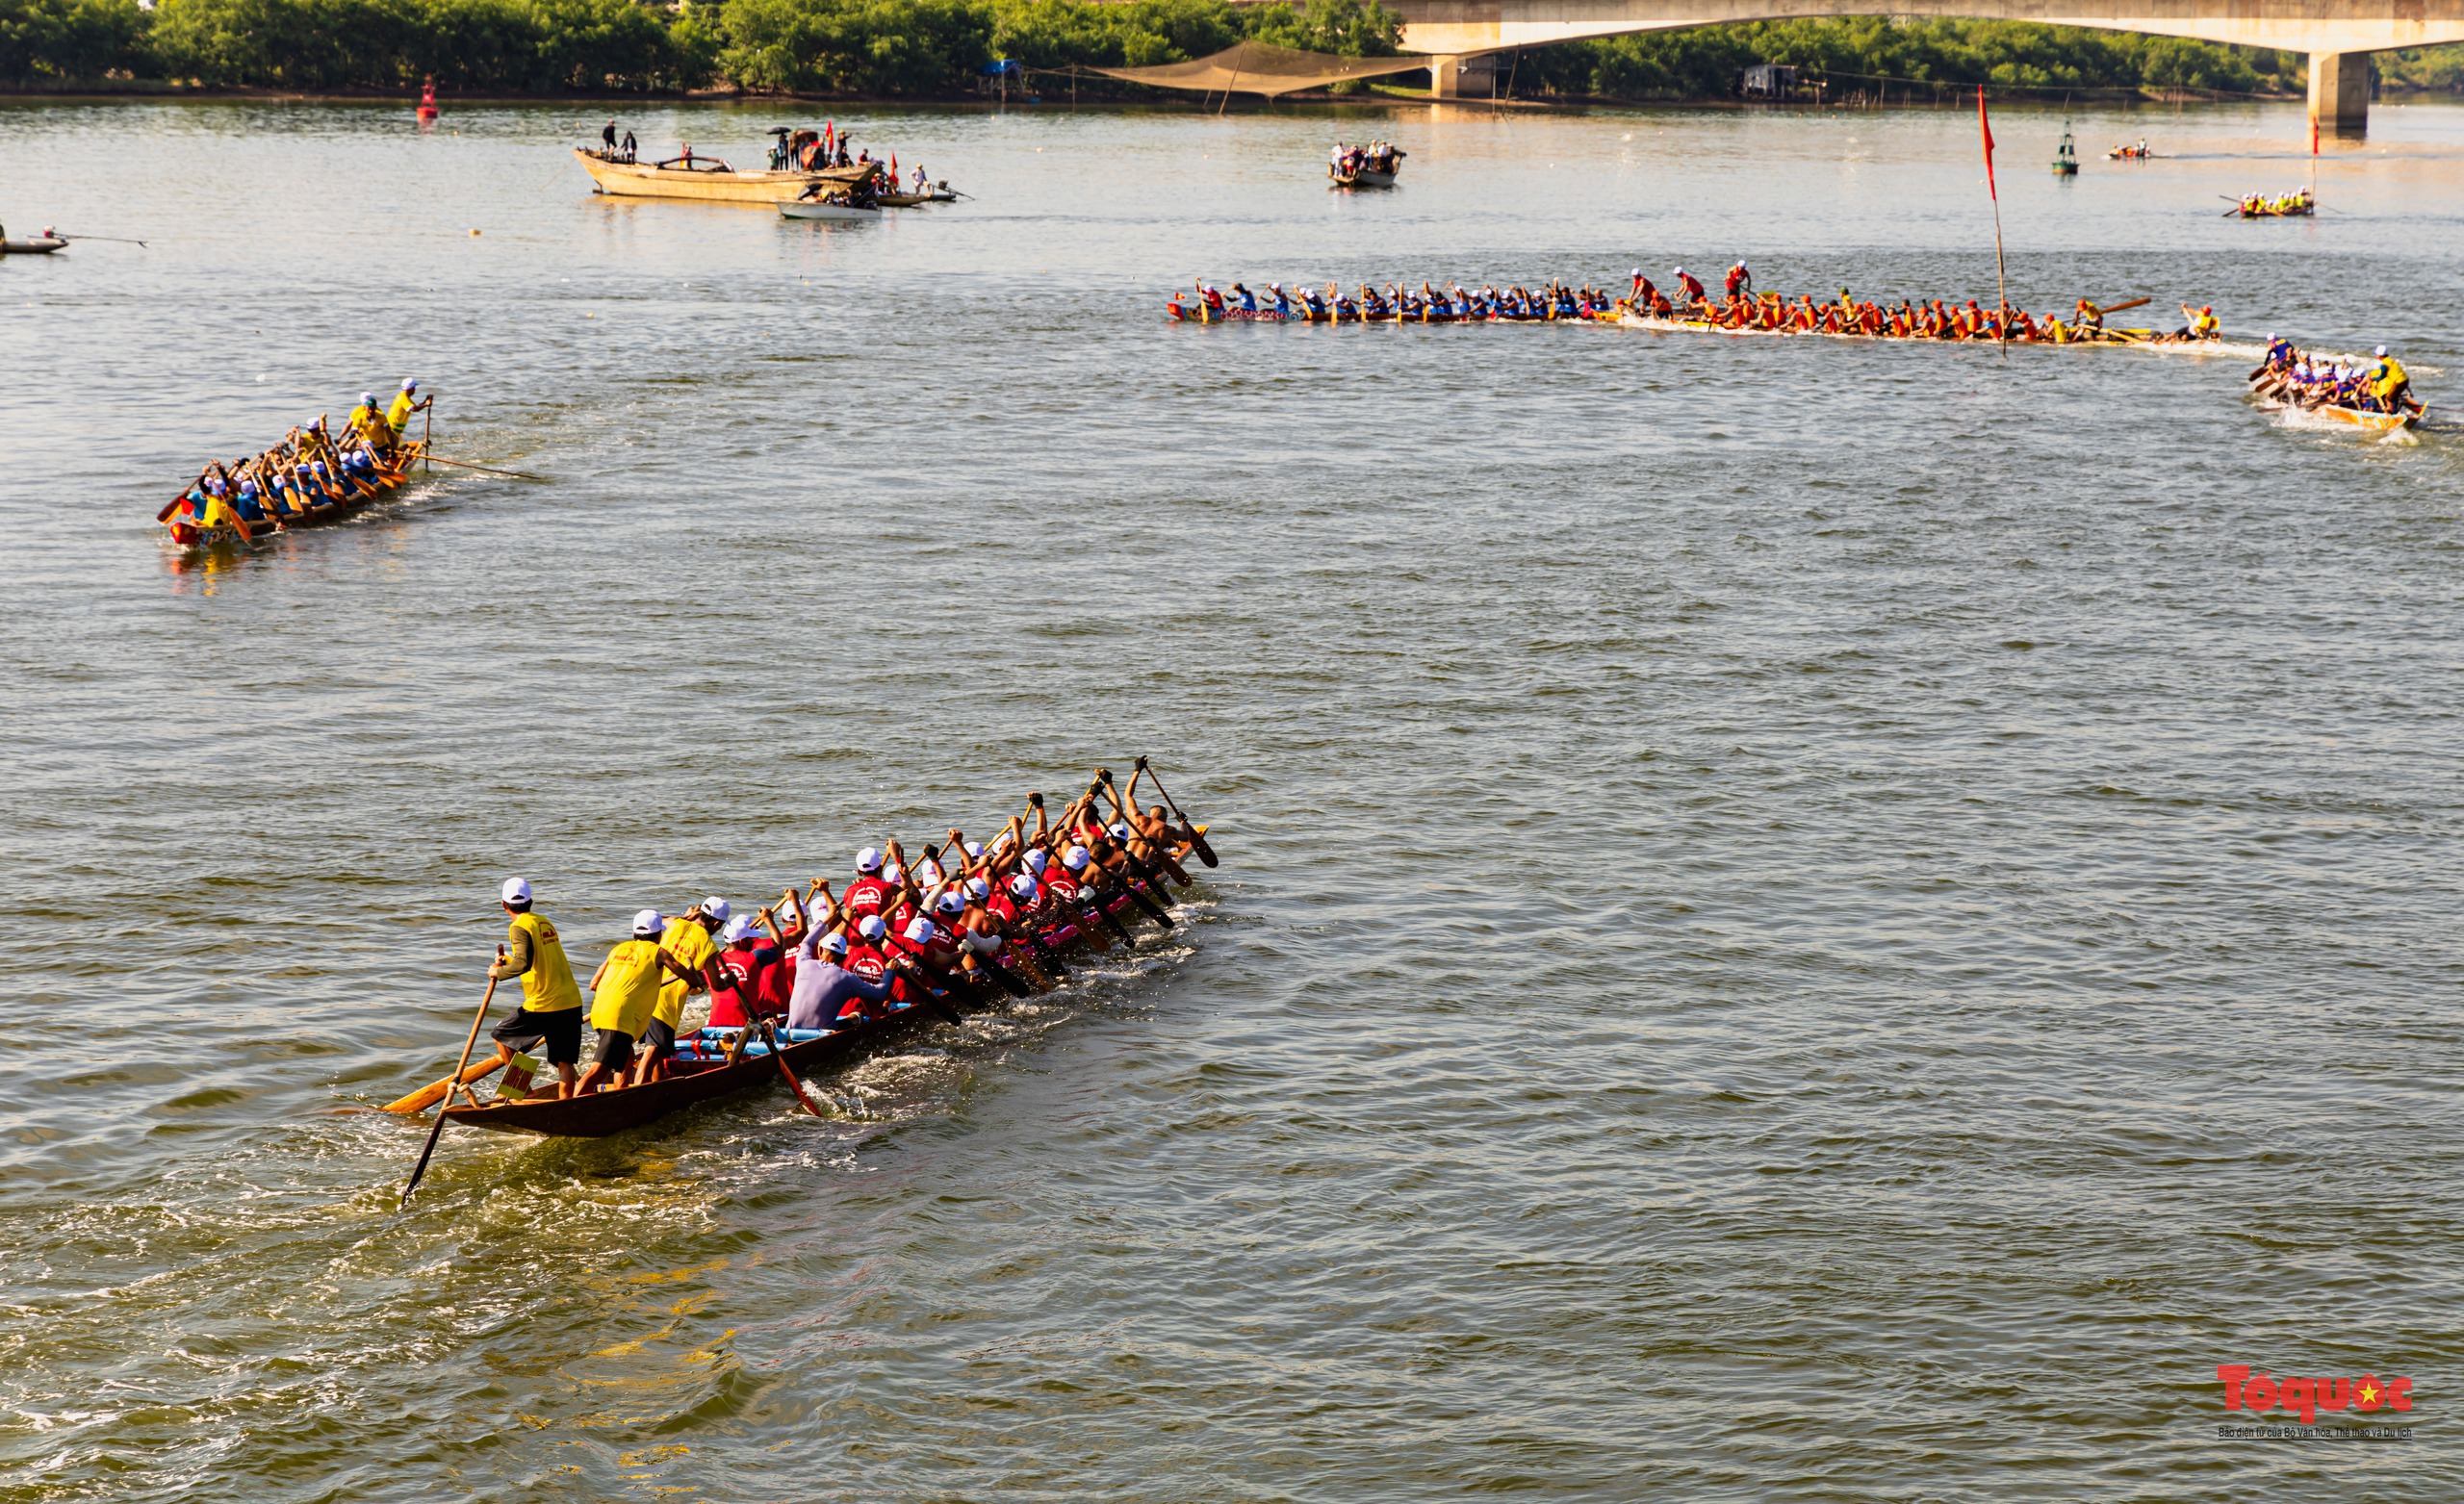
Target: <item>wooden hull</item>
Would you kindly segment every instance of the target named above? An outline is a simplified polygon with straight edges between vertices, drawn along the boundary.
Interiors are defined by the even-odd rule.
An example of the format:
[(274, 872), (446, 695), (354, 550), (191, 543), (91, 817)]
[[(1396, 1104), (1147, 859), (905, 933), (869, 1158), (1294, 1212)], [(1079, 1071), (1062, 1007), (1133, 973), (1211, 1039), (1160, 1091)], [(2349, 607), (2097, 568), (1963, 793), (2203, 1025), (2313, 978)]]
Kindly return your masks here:
[[(638, 1128), (682, 1109), (757, 1087), (785, 1083), (777, 1061), (765, 1054), (636, 1086), (561, 1100), (497, 1101), (478, 1109), (459, 1105), (446, 1109), (448, 1122), (494, 1131), (553, 1136), (599, 1137)], [(928, 1008), (917, 1007), (787, 1047), (783, 1058), (799, 1078), (844, 1064), (912, 1032), (934, 1016)]]
[(2387, 432), (2415, 426), (2419, 423), (2421, 415), (2414, 413), (2380, 413), (2328, 406), (2301, 409), (2373, 432)]
[(1365, 168), (1351, 174), (1345, 174), (1330, 168), (1331, 186), (1338, 188), (1392, 188), (1396, 183), (1397, 171), (1380, 171)]
[(54, 238), (38, 238), (29, 240), (12, 240), (0, 241), (0, 254), (49, 254), (66, 246), (68, 242), (65, 239)]
[(811, 172), (708, 171), (664, 168), (649, 164), (610, 163), (584, 148), (575, 148), (575, 155), (603, 195), (664, 198), (722, 203), (773, 204), (795, 198), (815, 183), (842, 187), (860, 180), (874, 171), (874, 165)]
[(881, 219), (880, 210), (848, 206), (800, 202), (783, 202), (779, 206), (782, 217), (802, 220), (842, 222), (871, 222)]
[[(400, 478), (379, 485), (372, 494), (314, 510), (305, 515), (250, 523), (258, 542), (279, 533), (341, 523), (394, 494), (409, 483), (409, 469), (424, 452), (424, 445), (417, 440), (402, 445), (396, 456)], [(185, 549), (199, 551), (241, 545), (245, 542), (236, 528), (225, 526), (204, 528), (183, 522), (167, 523), (173, 544)]]

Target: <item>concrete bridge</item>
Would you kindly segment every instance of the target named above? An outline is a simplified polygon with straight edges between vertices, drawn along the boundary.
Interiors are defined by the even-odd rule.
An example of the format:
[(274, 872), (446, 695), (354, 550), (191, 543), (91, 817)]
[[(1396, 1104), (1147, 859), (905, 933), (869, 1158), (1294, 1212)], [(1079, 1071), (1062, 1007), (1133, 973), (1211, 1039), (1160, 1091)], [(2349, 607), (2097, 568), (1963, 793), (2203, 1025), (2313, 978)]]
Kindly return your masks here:
[(1514, 48), (1620, 34), (1777, 19), (1877, 14), (2007, 19), (2153, 34), (2308, 53), (2310, 110), (2323, 131), (2358, 136), (2366, 129), (2369, 95), (2368, 53), (2464, 39), (2464, 0), (1388, 0), (1404, 18), (1403, 47), (1437, 56), (1431, 82), (1439, 97), (1457, 97), (1462, 60)]

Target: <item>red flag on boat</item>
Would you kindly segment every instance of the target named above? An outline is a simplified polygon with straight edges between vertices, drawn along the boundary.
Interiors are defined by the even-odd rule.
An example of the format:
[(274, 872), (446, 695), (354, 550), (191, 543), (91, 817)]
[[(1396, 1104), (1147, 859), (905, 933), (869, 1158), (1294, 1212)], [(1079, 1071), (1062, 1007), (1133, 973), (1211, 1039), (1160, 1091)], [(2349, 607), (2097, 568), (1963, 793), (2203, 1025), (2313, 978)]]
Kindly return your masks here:
[(888, 175), (894, 187), (898, 175), (897, 163), (894, 151), (889, 161)]
[(1984, 90), (1981, 85), (1977, 88), (1977, 102), (1985, 163), (1987, 168), (1989, 193), (1998, 204), (1998, 191), (1994, 185), (1993, 163), (1994, 141), (1990, 132)]
[(2311, 152), (2314, 158), (2319, 154), (2319, 124), (2315, 114), (2310, 120)]

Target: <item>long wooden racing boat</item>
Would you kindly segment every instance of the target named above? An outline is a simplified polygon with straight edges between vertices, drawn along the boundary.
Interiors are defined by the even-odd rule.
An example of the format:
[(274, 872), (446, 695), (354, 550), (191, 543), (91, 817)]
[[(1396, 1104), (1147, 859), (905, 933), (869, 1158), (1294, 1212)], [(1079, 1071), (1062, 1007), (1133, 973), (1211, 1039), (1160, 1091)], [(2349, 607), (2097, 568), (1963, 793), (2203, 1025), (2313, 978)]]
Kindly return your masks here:
[(588, 148), (575, 148), (575, 156), (593, 180), (599, 192), (612, 196), (648, 197), (767, 205), (794, 199), (816, 184), (842, 189), (864, 181), (880, 170), (881, 164), (803, 171), (738, 171), (719, 158), (676, 159), (662, 163), (627, 162)]
[(205, 550), (268, 539), (273, 534), (343, 522), (407, 486), (412, 469), (426, 453), (425, 441), (412, 440), (398, 446), (377, 473), (376, 483), (369, 494), (276, 518), (270, 515), (248, 525), (253, 538), (244, 537), (237, 525), (201, 526), (185, 507), (164, 519), (173, 544), (186, 550)]
[[(929, 1006), (915, 1005), (821, 1035), (788, 1043), (776, 1058), (755, 1046), (731, 1062), (680, 1058), (670, 1062), (674, 1074), (658, 1081), (571, 1098), (498, 1098), (483, 1106), (454, 1105), (443, 1109), (446, 1122), (498, 1132), (596, 1138), (640, 1127), (681, 1109), (748, 1090), (785, 1083), (781, 1059), (798, 1079), (865, 1058), (923, 1028), (937, 1016)], [(992, 982), (980, 977), (954, 980), (943, 1006), (985, 1007), (1004, 995)], [(1139, 918), (1138, 899), (1120, 892), (1104, 908), (1126, 930)], [(1058, 953), (1076, 946), (1082, 939), (1079, 926), (1073, 923), (1044, 931), (1045, 944)], [(721, 1032), (705, 1030), (701, 1037), (709, 1042)], [(1201, 837), (1211, 828), (1196, 824), (1193, 828)]]

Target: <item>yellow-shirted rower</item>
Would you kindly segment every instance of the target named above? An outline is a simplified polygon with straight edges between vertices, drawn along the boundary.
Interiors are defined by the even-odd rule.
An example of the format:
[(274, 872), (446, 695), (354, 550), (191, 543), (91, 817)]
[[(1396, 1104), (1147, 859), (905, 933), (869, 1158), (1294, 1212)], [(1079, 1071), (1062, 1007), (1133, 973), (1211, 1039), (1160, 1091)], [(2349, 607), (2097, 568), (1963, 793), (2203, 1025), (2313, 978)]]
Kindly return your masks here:
[[(497, 1055), (466, 1071), (464, 1080), (476, 1080), (544, 1043), (548, 1060), (557, 1068), (558, 1085), (552, 1095), (562, 1099), (575, 1093), (584, 1005), (554, 925), (533, 910), (530, 885), (523, 878), (508, 879), (501, 889), (501, 905), (510, 918), (506, 940), (489, 976), (498, 981), (522, 978), (523, 1007), (491, 1032)], [(526, 1065), (509, 1068), (500, 1096), (523, 1097), (529, 1094), (530, 1071)]]
[(727, 983), (716, 970), (717, 946), (711, 934), (728, 921), (732, 910), (728, 901), (714, 896), (706, 899), (686, 916), (666, 923), (658, 944), (671, 962), (671, 978), (661, 985), (634, 1070), (634, 1083), (654, 1078), (674, 1051), (676, 1035), (688, 994), (707, 991)]
[(403, 381), (399, 391), (386, 411), (385, 417), (389, 429), (397, 442), (405, 434), (409, 418), (417, 412), (427, 409), (432, 405), (433, 398), (419, 398), (417, 395), (419, 383), (415, 378)]
[(594, 995), (587, 1021), (598, 1033), (596, 1058), (573, 1087), (574, 1096), (588, 1095), (621, 1075), (633, 1059), (634, 1043), (653, 1019), (663, 976), (677, 969), (658, 943), (667, 921), (656, 909), (645, 908), (634, 915), (630, 938), (613, 948), (595, 973), (590, 987)]

